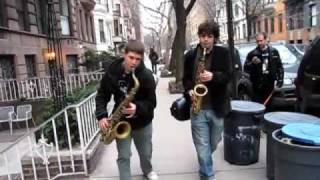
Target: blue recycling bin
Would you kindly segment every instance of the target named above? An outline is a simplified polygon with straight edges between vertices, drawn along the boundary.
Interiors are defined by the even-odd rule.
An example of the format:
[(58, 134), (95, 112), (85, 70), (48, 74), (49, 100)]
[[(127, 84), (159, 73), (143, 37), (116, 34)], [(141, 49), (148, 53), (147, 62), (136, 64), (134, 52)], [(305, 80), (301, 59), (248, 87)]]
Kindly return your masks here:
[(297, 123), (301, 122), (308, 123), (320, 123), (320, 118), (310, 115), (301, 113), (293, 112), (270, 112), (265, 114), (262, 123), (262, 127), (263, 131), (265, 131), (267, 135), (267, 139), (266, 166), (266, 170), (267, 178), (270, 180), (274, 180), (274, 164), (273, 147), (274, 149), (272, 134), (276, 129), (280, 129), (281, 128), (285, 125), (292, 123)]
[(273, 132), (274, 145), (275, 167), (275, 180), (316, 180), (320, 179), (320, 124), (302, 123), (293, 123), (284, 126), (280, 129)]
[(247, 101), (235, 100), (231, 101), (231, 105), (232, 109), (228, 116), (225, 118), (224, 125), (224, 131), (223, 135), (224, 139), (224, 159), (228, 162), (232, 164), (241, 165), (246, 165), (251, 164), (257, 162), (259, 157), (260, 137), (260, 122), (264, 112), (265, 106), (261, 104), (253, 102)]

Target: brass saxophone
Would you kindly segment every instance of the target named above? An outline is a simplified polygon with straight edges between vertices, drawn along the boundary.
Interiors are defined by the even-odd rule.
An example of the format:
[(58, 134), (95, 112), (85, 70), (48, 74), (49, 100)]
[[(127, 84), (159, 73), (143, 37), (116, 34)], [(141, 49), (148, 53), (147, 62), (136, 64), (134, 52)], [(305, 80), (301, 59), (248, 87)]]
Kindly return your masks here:
[(139, 80), (137, 78), (133, 69), (132, 73), (132, 77), (134, 81), (134, 87), (132, 87), (130, 91), (126, 97), (119, 105), (112, 115), (108, 126), (105, 130), (101, 131), (101, 141), (105, 144), (110, 144), (115, 138), (122, 139), (126, 138), (130, 135), (131, 131), (131, 126), (128, 122), (124, 121), (120, 121), (123, 119), (124, 115), (122, 112), (123, 107), (126, 107), (134, 98), (140, 86)]
[(207, 94), (208, 90), (208, 88), (201, 82), (200, 78), (200, 74), (204, 72), (205, 68), (205, 62), (206, 48), (204, 48), (202, 57), (198, 60), (196, 73), (195, 80), (195, 85), (193, 91), (194, 95), (192, 105), (192, 110), (194, 113), (198, 113), (200, 111), (203, 97), (204, 96)]

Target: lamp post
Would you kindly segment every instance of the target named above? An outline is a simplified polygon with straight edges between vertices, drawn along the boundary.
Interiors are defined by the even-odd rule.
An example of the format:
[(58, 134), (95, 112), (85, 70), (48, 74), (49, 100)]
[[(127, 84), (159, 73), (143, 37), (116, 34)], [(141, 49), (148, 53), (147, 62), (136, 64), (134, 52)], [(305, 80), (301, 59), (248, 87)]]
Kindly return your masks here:
[[(231, 59), (235, 59), (234, 58), (234, 42), (233, 19), (233, 9), (232, 0), (226, 0), (227, 16), (228, 37), (229, 51)], [(236, 97), (237, 94), (236, 89), (236, 84), (237, 84), (235, 75), (234, 74), (232, 78), (232, 96), (235, 97)], [(234, 60), (232, 60), (232, 70), (233, 74), (235, 73), (235, 64)]]
[(60, 29), (56, 29), (61, 26), (59, 26), (56, 20), (56, 15), (54, 9), (54, 5), (53, 0), (48, 0), (47, 19), (48, 27), (48, 35), (47, 44), (48, 48), (47, 55), (49, 68), (51, 88), (52, 90), (52, 97), (54, 101), (54, 107), (56, 111), (60, 110), (64, 107), (66, 106), (66, 92), (64, 74), (62, 58), (62, 53), (60, 37), (61, 36)]

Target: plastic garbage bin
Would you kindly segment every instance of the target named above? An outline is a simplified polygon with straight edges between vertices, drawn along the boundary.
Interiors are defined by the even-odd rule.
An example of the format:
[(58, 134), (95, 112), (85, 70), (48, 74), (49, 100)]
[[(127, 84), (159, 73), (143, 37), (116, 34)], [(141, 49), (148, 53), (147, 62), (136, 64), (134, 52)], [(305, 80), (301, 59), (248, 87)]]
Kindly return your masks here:
[(260, 119), (262, 116), (265, 109), (265, 106), (261, 104), (253, 102), (236, 100), (231, 102), (232, 111), (230, 113), (226, 118), (224, 122), (224, 131), (223, 135), (224, 139), (224, 159), (228, 162), (232, 164), (242, 165), (246, 165), (254, 163), (258, 161), (259, 154), (260, 140)]
[(284, 126), (280, 131), (280, 129), (273, 132), (274, 145), (275, 165), (275, 180), (318, 180), (320, 177), (320, 160), (319, 156), (320, 152), (320, 125), (316, 124), (300, 123), (293, 123)]
[(280, 129), (281, 128), (285, 125), (287, 124), (300, 122), (311, 123), (320, 123), (320, 118), (314, 116), (301, 113), (291, 112), (272, 112), (264, 114), (262, 125), (263, 131), (265, 131), (267, 135), (267, 139), (266, 166), (266, 170), (267, 178), (270, 180), (274, 180), (274, 166), (273, 147), (273, 143), (272, 134), (276, 129)]

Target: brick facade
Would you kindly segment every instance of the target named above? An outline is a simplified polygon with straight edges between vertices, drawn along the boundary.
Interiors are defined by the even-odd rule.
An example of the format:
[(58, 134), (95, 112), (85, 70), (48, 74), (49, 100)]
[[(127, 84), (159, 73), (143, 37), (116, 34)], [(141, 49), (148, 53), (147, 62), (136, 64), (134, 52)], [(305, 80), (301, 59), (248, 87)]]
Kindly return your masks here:
[[(45, 27), (41, 27), (41, 20), (45, 19), (41, 13), (46, 4), (39, 5), (45, 0), (4, 0), (3, 9), (4, 16), (3, 20), (6, 23), (0, 24), (0, 59), (4, 59), (9, 56), (13, 57), (14, 71), (14, 78), (23, 79), (28, 77), (28, 70), (25, 56), (32, 55), (34, 58), (34, 64), (37, 77), (44, 77), (47, 73), (47, 63), (44, 54), (47, 44), (45, 29)], [(62, 36), (62, 54), (65, 72), (68, 68), (67, 55), (74, 55), (78, 57), (78, 61), (81, 61), (80, 57), (84, 51), (83, 47), (91, 48), (95, 49), (95, 37), (92, 11), (95, 4), (93, 0), (85, 0), (77, 1), (65, 0), (68, 4), (68, 17), (70, 33), (69, 35)], [(61, 31), (61, 19), (60, 4), (63, 0), (53, 0), (57, 21), (57, 26)], [(0, 65), (0, 69), (5, 68)], [(1, 73), (5, 71), (1, 69)], [(1, 75), (0, 78), (4, 78)]]

